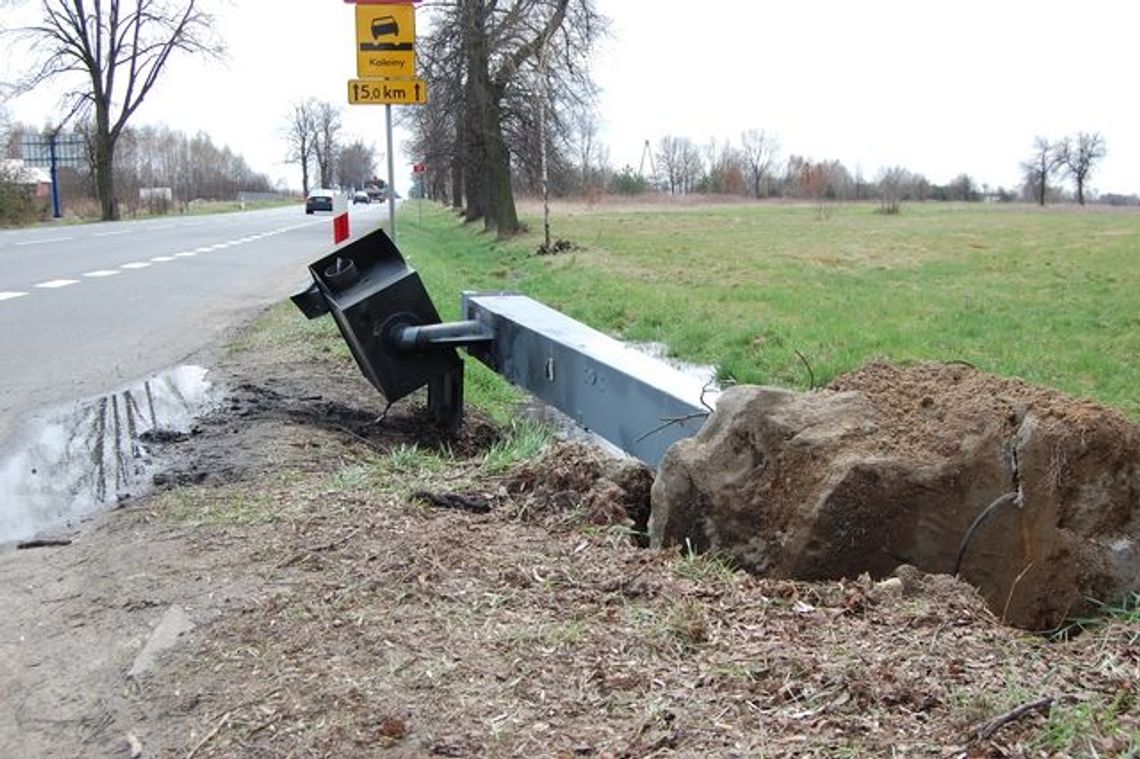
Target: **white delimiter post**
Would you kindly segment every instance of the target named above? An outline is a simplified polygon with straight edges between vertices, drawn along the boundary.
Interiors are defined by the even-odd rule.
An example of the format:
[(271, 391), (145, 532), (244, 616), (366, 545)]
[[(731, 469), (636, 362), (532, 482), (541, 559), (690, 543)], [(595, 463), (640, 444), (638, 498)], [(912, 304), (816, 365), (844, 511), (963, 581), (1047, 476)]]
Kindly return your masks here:
[(392, 114), (392, 107), (389, 103), (385, 105), (386, 120), (387, 158), (388, 178), (388, 194), (390, 237), (394, 244), (397, 240), (395, 213), (394, 161)]

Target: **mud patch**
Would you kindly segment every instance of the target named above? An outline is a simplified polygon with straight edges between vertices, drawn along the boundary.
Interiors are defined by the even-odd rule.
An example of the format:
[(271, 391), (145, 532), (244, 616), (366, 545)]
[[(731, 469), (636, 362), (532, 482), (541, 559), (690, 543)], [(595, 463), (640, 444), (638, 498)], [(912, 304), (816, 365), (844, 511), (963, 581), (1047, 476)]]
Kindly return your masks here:
[(444, 452), (461, 459), (480, 455), (502, 440), (502, 431), (478, 411), (468, 410), (460, 432), (452, 437), (429, 419), (423, 397), (415, 396), (387, 410), (381, 397), (361, 380), (358, 393), (346, 398), (343, 391), (330, 390), (317, 372), (286, 378), (273, 377), (259, 381), (241, 380), (233, 383), (216, 409), (198, 420), (189, 437), (168, 440), (161, 448), (162, 466), (153, 479), (158, 488), (172, 488), (190, 484), (207, 485), (228, 483), (250, 478), (285, 461), (304, 467), (308, 458), (314, 464), (320, 456), (306, 456), (306, 450), (320, 447), (325, 437), (315, 433), (326, 432), (346, 443), (360, 444), (381, 455), (405, 445)]

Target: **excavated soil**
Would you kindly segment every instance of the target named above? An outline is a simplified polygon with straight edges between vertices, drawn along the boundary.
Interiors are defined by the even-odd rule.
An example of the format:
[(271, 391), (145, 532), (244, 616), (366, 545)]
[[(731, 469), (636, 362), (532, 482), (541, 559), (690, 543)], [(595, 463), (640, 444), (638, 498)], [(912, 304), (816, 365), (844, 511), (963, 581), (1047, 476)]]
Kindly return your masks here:
[[(643, 470), (607, 461), (588, 448), (563, 444), (504, 474), (485, 462), (503, 433), (474, 414), (459, 441), (445, 441), (423, 420), (416, 401), (399, 405), (377, 423), (383, 405), (346, 359), (306, 359), (261, 346), (227, 358), (214, 370), (229, 388), (227, 403), (185, 439), (168, 441), (160, 491), (96, 520), (69, 546), (0, 555), (0, 756), (268, 757), (273, 756), (921, 756), (1122, 755), (1140, 748), (1140, 623), (1121, 617), (1076, 637), (1049, 641), (1001, 626), (969, 585), (903, 568), (895, 579), (812, 583), (761, 580), (733, 570), (715, 557), (639, 548), (650, 484)], [(921, 390), (893, 385), (888, 371), (873, 368), (840, 382), (871, 384), (918, 399), (893, 444), (904, 445), (929, 425), (963, 423), (953, 408), (924, 411)], [(126, 676), (173, 608), (192, 625), (140, 672)]]
[(913, 456), (927, 452), (937, 452), (950, 457), (963, 438), (976, 433), (981, 420), (1005, 419), (1005, 434), (1013, 436), (1029, 408), (1049, 424), (1067, 427), (1073, 438), (1080, 438), (1095, 428), (1099, 437), (1123, 442), (1129, 438), (1135, 423), (1090, 401), (1077, 399), (1054, 390), (978, 371), (966, 364), (923, 364), (904, 368), (882, 363), (872, 363), (856, 371), (838, 378), (828, 386), (834, 391), (861, 391), (879, 412), (880, 428), (874, 439), (883, 454)]

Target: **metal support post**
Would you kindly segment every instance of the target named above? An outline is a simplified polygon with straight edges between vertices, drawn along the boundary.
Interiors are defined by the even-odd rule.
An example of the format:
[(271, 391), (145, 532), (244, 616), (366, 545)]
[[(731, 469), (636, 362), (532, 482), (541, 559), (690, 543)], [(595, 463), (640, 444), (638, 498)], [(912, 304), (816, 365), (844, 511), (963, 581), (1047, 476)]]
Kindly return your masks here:
[(495, 339), (468, 345), (467, 351), (512, 383), (571, 417), (576, 422), (651, 466), (658, 466), (667, 449), (676, 441), (694, 435), (702, 427), (715, 401), (703, 382), (658, 359), (642, 353), (535, 300), (521, 295), (466, 293), (463, 298), (463, 317), (482, 322)]
[(61, 211), (58, 185), (58, 181), (56, 141), (57, 132), (51, 132), (49, 139), (50, 163), (50, 171), (53, 213), (53, 218), (57, 219), (61, 218)]
[(397, 243), (397, 235), (395, 215), (394, 157), (393, 140), (392, 107), (389, 103), (385, 105), (388, 179), (388, 198), (390, 233), (390, 237), (393, 243)]

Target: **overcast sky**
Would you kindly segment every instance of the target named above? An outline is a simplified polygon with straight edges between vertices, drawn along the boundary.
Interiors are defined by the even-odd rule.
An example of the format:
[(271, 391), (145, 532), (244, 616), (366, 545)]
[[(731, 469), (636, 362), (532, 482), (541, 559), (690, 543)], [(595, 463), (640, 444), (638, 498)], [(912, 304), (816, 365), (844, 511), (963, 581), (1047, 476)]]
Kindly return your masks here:
[[(1019, 162), (1029, 156), (1035, 135), (1055, 139), (1081, 131), (1101, 132), (1109, 153), (1090, 182), (1100, 192), (1140, 193), (1140, 99), (1136, 98), (1140, 4), (1131, 0), (1031, 1), (1025, 0), (819, 0), (684, 2), (677, 0), (596, 0), (598, 9), (612, 20), (611, 33), (594, 56), (594, 77), (602, 89), (598, 109), (612, 165), (638, 167), (644, 143), (672, 134), (698, 142), (738, 140), (743, 129), (764, 129), (778, 137), (783, 159), (794, 153), (816, 159), (836, 159), (872, 179), (883, 166), (901, 165), (941, 184), (966, 171), (977, 183), (1013, 187), (1020, 184)], [(218, 9), (218, 29), (230, 49), (225, 64), (179, 59), (137, 114), (136, 124), (160, 122), (189, 133), (201, 130), (246, 158), (254, 169), (299, 188), (299, 170), (285, 163), (282, 132), (291, 103), (311, 96), (343, 106), (345, 135), (384, 149), (384, 109), (346, 104), (346, 80), (355, 76), (353, 7), (340, 0), (236, 0)], [(55, 97), (46, 90), (7, 103), (13, 118), (39, 125), (52, 117)], [(397, 151), (397, 186), (405, 186), (413, 158)], [(6, 55), (7, 79), (19, 64)], [(421, 34), (428, 11), (420, 7)]]

